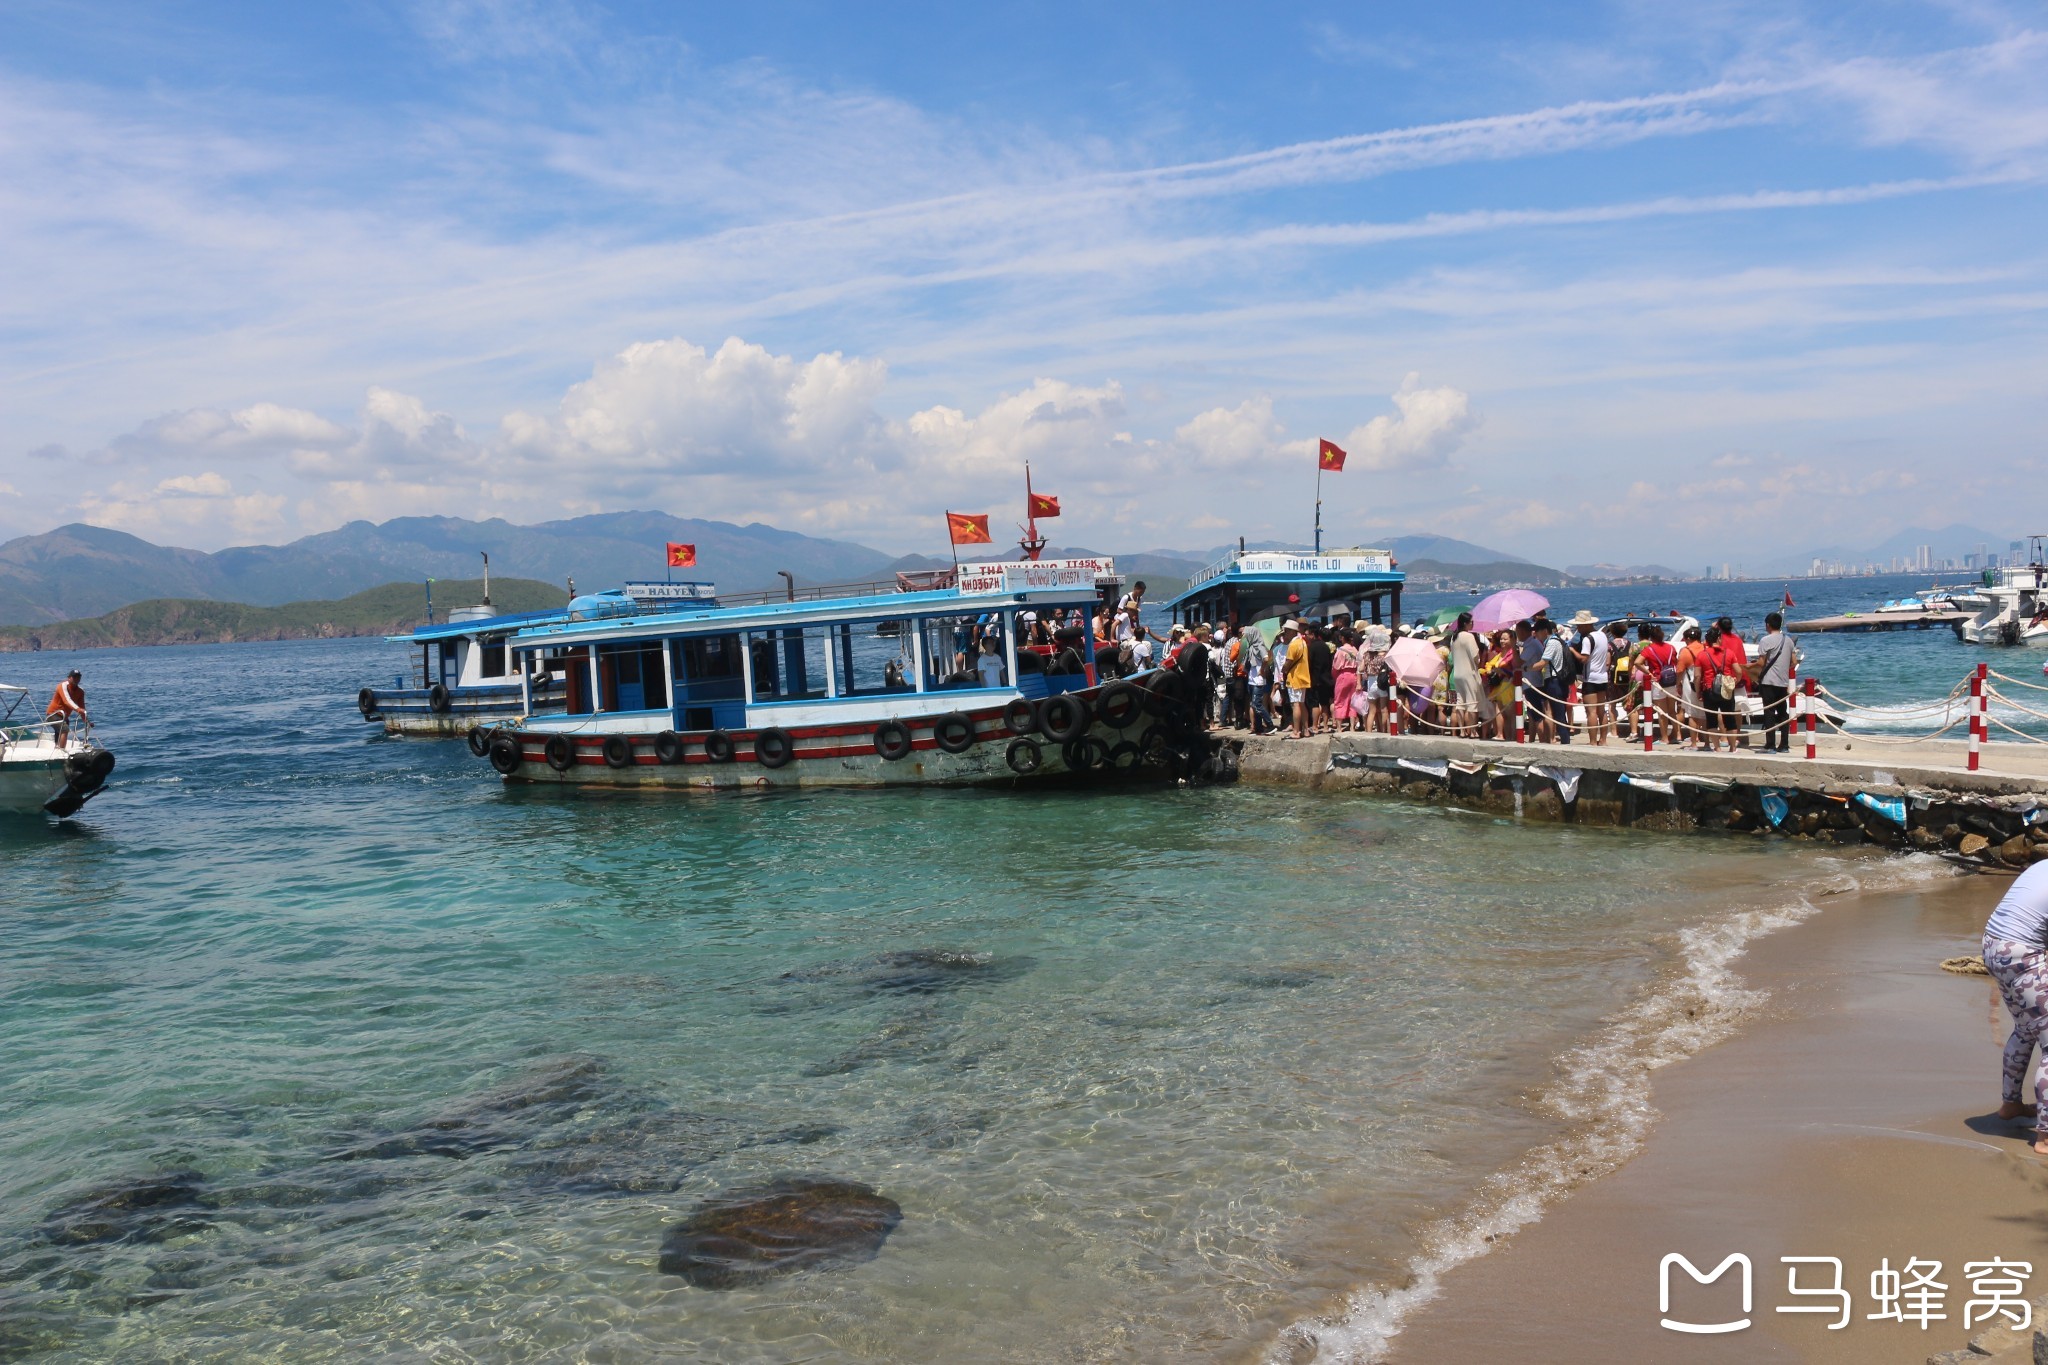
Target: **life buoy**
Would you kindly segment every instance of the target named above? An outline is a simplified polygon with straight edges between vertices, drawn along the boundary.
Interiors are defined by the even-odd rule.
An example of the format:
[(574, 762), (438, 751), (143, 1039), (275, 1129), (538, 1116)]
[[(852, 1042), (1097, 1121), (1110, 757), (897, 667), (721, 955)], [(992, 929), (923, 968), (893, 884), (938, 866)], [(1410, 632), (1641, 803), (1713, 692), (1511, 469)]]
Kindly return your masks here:
[(909, 728), (897, 720), (887, 720), (878, 725), (873, 736), (873, 743), (876, 753), (886, 761), (896, 761), (908, 756), (913, 750), (913, 736)]
[(493, 768), (502, 775), (509, 776), (519, 768), (524, 760), (523, 748), (518, 741), (510, 736), (502, 734), (493, 739), (489, 747), (489, 760)]
[(1026, 735), (1038, 732), (1040, 723), (1037, 705), (1030, 699), (1018, 696), (1005, 705), (1003, 716), (1005, 725), (1013, 734)]
[(1125, 739), (1109, 747), (1105, 756), (1105, 764), (1112, 769), (1120, 771), (1130, 771), (1139, 767), (1143, 759), (1139, 745)]
[(736, 744), (728, 732), (716, 729), (708, 732), (703, 742), (706, 755), (709, 761), (715, 764), (732, 763), (736, 756)]
[(1102, 689), (1095, 702), (1096, 715), (1105, 723), (1118, 730), (1126, 729), (1139, 718), (1144, 708), (1144, 698), (1137, 687), (1127, 682), (1117, 681)]
[(1106, 755), (1105, 746), (1093, 737), (1082, 735), (1066, 741), (1062, 746), (1062, 758), (1068, 770), (1077, 773), (1086, 773), (1101, 765)]
[(757, 761), (764, 767), (777, 770), (789, 763), (794, 756), (794, 741), (788, 731), (774, 726), (758, 732), (754, 739), (754, 751)]
[(359, 690), (358, 699), (359, 710), (365, 719), (375, 719), (378, 712), (377, 695), (373, 688), (366, 686)]
[(954, 754), (965, 752), (975, 744), (978, 738), (973, 721), (963, 713), (954, 712), (940, 717), (933, 724), (933, 733), (936, 744), (944, 752)]
[(1042, 765), (1043, 755), (1041, 747), (1037, 741), (1027, 737), (1019, 737), (1011, 741), (1006, 750), (1005, 759), (1011, 770), (1020, 775), (1035, 773)]
[(483, 757), (488, 753), (490, 746), (490, 739), (483, 726), (471, 726), (466, 733), (466, 740), (469, 748), (474, 756)]
[(614, 734), (604, 740), (602, 746), (602, 754), (607, 765), (614, 769), (621, 769), (633, 765), (633, 755), (631, 743), (625, 736)]
[(1041, 729), (1048, 738), (1056, 742), (1064, 743), (1084, 734), (1090, 722), (1090, 709), (1086, 700), (1073, 693), (1061, 693), (1046, 699), (1039, 712)]
[(444, 683), (435, 682), (429, 690), (429, 704), (432, 711), (437, 714), (446, 714), (450, 711), (451, 698), (449, 690)]
[(684, 746), (682, 740), (670, 729), (658, 733), (653, 742), (654, 752), (660, 764), (673, 765), (682, 762), (684, 755)]
[(558, 772), (565, 772), (576, 763), (576, 748), (573, 742), (566, 736), (558, 734), (549, 737), (544, 746), (544, 756), (550, 768)]

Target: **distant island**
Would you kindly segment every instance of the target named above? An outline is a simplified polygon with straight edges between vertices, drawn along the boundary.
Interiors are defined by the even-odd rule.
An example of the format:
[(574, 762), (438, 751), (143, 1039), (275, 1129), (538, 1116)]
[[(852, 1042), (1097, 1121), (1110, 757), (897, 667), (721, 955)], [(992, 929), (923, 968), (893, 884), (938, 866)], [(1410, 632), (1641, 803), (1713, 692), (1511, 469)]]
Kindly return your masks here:
[[(425, 585), (417, 581), (387, 583), (338, 600), (293, 602), (273, 607), (192, 598), (161, 598), (137, 602), (94, 618), (0, 627), (0, 652), (374, 636), (408, 632), (426, 621)], [(568, 597), (563, 587), (530, 579), (493, 578), (490, 585), (493, 610), (508, 613), (545, 610), (564, 606)], [(480, 604), (484, 590), (481, 579), (436, 581), (433, 586), (436, 619), (445, 619), (446, 611)]]

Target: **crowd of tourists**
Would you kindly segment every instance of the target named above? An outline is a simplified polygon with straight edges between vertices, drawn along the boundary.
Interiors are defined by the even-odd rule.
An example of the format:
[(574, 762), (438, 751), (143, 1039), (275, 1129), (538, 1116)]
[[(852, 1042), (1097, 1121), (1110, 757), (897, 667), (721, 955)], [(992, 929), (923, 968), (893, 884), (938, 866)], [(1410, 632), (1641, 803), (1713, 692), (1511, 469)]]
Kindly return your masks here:
[[(1542, 613), (1489, 633), (1475, 631), (1469, 611), (1445, 628), (1362, 626), (1342, 617), (1329, 621), (1285, 619), (1270, 643), (1257, 625), (1233, 634), (1227, 625), (1175, 625), (1163, 638), (1138, 620), (1143, 594), (1139, 591), (1097, 619), (1098, 653), (1110, 673), (1135, 673), (1153, 665), (1153, 646), (1161, 648), (1158, 663), (1181, 674), (1205, 698), (1207, 724), (1300, 738), (1342, 732), (1417, 732), (1503, 740), (1517, 739), (1516, 701), (1527, 738), (1544, 743), (1639, 741), (1647, 728), (1663, 744), (1698, 750), (1737, 749), (1742, 737), (1741, 695), (1756, 695), (1764, 752), (1789, 748), (1787, 699), (1799, 653), (1776, 611), (1765, 618), (1765, 634), (1751, 648), (1726, 616), (1703, 628), (1683, 618), (1629, 619), (1604, 624), (1587, 611), (1559, 624)], [(1413, 646), (1394, 657), (1402, 635), (1435, 654), (1434, 668)]]

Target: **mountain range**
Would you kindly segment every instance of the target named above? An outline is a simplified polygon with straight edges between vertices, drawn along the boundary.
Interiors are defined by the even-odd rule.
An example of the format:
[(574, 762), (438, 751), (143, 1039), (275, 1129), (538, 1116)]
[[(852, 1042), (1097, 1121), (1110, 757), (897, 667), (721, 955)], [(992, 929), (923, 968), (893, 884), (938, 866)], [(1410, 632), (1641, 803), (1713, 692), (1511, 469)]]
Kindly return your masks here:
[[(664, 542), (695, 544), (699, 568), (676, 571), (677, 578), (703, 576), (731, 594), (779, 586), (782, 571), (809, 585), (886, 579), (894, 570), (945, 565), (950, 560), (889, 554), (857, 543), (812, 537), (760, 524), (744, 525), (636, 511), (591, 515), (531, 525), (437, 517), (406, 517), (375, 524), (363, 520), (279, 546), (242, 546), (211, 552), (162, 546), (125, 532), (78, 523), (0, 544), (0, 625), (32, 625), (97, 616), (140, 602), (171, 597), (262, 606), (342, 598), (391, 582), (475, 577), (489, 552), (493, 574), (557, 583), (573, 577), (586, 590), (664, 576)], [(1148, 579), (1155, 600), (1236, 546), (1098, 552), (1075, 547), (1051, 549), (1049, 556), (1113, 553), (1123, 573)], [(1400, 560), (1467, 565), (1529, 564), (1518, 556), (1444, 536), (1414, 535), (1378, 541)], [(1249, 550), (1302, 549), (1295, 543), (1259, 542)]]

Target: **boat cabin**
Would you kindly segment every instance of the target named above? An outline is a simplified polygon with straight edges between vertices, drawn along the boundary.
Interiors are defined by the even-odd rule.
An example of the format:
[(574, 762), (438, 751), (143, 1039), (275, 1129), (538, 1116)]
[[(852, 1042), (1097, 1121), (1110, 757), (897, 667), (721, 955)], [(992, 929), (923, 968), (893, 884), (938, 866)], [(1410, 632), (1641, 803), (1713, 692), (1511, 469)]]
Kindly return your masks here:
[[(560, 718), (580, 730), (635, 732), (652, 726), (684, 732), (794, 726), (926, 714), (942, 694), (949, 710), (1079, 689), (1095, 684), (1093, 633), (1086, 624), (1100, 603), (1097, 560), (1055, 564), (965, 565), (951, 587), (879, 592), (870, 584), (851, 594), (637, 614), (629, 618), (545, 621), (517, 631), (510, 643), (513, 670), (526, 688), (527, 712), (532, 729)], [(1052, 644), (1031, 644), (1028, 627), (1042, 619), (1057, 623)]]
[(1191, 625), (1201, 622), (1227, 623), (1233, 631), (1256, 621), (1287, 616), (1328, 616), (1349, 614), (1355, 622), (1400, 626), (1401, 592), (1405, 577), (1396, 567), (1390, 550), (1352, 547), (1323, 553), (1235, 551), (1197, 573), (1183, 592), (1166, 603), (1176, 621)]

